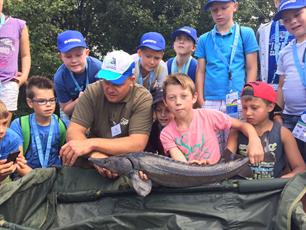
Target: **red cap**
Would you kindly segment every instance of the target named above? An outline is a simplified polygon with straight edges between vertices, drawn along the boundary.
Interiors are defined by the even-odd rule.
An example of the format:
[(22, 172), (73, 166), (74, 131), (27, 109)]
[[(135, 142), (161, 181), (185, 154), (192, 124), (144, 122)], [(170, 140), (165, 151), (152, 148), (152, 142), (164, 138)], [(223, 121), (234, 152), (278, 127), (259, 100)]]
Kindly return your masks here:
[[(276, 103), (276, 93), (272, 87), (268, 84), (264, 82), (258, 81), (254, 82), (249, 82), (246, 84), (245, 84), (241, 94), (241, 96), (248, 95), (260, 98), (268, 101), (274, 103)], [(245, 86), (246, 87), (248, 86), (252, 87), (253, 91), (253, 94), (249, 93), (249, 91), (245, 90)]]

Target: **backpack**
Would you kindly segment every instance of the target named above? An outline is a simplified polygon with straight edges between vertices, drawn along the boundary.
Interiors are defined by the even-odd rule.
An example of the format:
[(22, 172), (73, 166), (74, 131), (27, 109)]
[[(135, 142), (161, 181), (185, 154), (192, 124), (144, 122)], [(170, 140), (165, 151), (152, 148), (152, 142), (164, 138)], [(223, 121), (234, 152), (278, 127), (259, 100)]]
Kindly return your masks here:
[[(192, 76), (196, 77), (195, 76), (197, 65), (197, 61), (196, 59), (192, 57), (191, 61), (189, 66), (187, 75), (195, 82), (195, 80)], [(167, 62), (167, 66), (169, 76), (171, 73), (171, 66), (174, 59), (175, 58), (170, 58)]]
[[(19, 122), (20, 122), (20, 126), (22, 130), (23, 140), (23, 151), (24, 155), (26, 155), (31, 139), (31, 134), (30, 129), (31, 129), (30, 125), (30, 121), (29, 119), (30, 115), (27, 115), (20, 117)], [(58, 122), (60, 134), (60, 142), (61, 146), (65, 143), (66, 137), (66, 126), (62, 120), (55, 114), (54, 115)]]

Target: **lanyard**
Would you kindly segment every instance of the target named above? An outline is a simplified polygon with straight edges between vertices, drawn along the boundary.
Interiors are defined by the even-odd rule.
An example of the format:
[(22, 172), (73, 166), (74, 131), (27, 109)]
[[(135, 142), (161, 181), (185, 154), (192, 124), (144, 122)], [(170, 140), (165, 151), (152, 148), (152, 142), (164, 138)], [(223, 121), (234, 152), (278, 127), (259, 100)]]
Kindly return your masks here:
[(36, 117), (34, 113), (31, 117), (31, 121), (34, 134), (34, 139), (32, 147), (34, 149), (35, 147), (38, 153), (39, 160), (42, 167), (42, 168), (46, 168), (48, 165), (49, 158), (51, 149), (53, 133), (54, 129), (54, 117), (52, 114), (50, 126), (48, 134), (47, 145), (46, 144), (45, 155), (43, 152), (41, 140), (39, 134), (37, 125), (35, 117)]
[[(79, 84), (75, 78), (73, 73), (69, 70), (70, 75), (76, 87), (79, 92), (79, 93), (83, 91), (82, 87)], [(85, 71), (86, 73), (86, 81), (84, 89), (86, 88), (86, 87), (89, 83), (89, 76), (87, 75), (89, 75), (88, 71), (89, 73), (88, 69), (87, 60), (86, 61)]]
[(192, 57), (189, 57), (189, 58), (184, 64), (182, 67), (183, 68), (178, 68), (176, 60), (176, 57), (174, 57), (174, 58), (171, 65), (171, 73), (183, 73), (187, 75), (188, 75), (188, 72), (190, 64)]
[(214, 27), (212, 31), (212, 39), (214, 44), (214, 48), (218, 55), (226, 66), (228, 71), (230, 83), (231, 86), (232, 75), (231, 72), (231, 67), (236, 51), (239, 39), (239, 35), (240, 29), (239, 25), (236, 22), (235, 24), (235, 33), (234, 40), (232, 46), (231, 54), (230, 58), (230, 62), (228, 62), (222, 53), (218, 46), (216, 42), (216, 24)]
[(299, 60), (298, 55), (298, 53), (296, 45), (296, 41), (295, 39), (292, 43), (292, 47), (294, 59), (294, 62), (300, 76), (302, 82), (305, 88), (306, 88), (306, 66), (305, 68), (306, 62), (306, 56), (305, 51), (306, 47), (302, 56), (302, 61), (304, 64), (303, 68), (302, 65)]
[(274, 43), (275, 56), (276, 64), (278, 61), (279, 53), (282, 48), (283, 50), (283, 48), (288, 42), (289, 37), (289, 33), (287, 30), (285, 33), (285, 37), (283, 42), (280, 46), (280, 30), (279, 21), (276, 21), (275, 24), (275, 45)]
[(2, 27), (5, 23), (5, 16), (2, 12), (0, 19), (0, 30)]
[[(144, 85), (142, 73), (141, 75), (141, 59), (139, 59), (139, 71), (137, 83), (141, 85)], [(148, 87), (149, 88), (146, 88), (150, 90), (151, 86), (152, 82), (153, 84), (154, 78), (154, 74), (155, 76), (154, 70), (152, 70), (149, 72)]]

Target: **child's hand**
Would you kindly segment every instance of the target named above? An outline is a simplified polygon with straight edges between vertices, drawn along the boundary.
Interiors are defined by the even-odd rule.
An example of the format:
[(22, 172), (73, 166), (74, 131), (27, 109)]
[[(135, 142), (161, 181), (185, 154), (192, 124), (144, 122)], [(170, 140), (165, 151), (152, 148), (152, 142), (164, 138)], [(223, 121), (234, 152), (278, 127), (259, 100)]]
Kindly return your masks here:
[(16, 168), (16, 164), (15, 164), (12, 162), (10, 162), (6, 163), (7, 160), (6, 159), (4, 160), (0, 160), (0, 177), (5, 177), (15, 172)]
[(210, 165), (210, 164), (209, 160), (193, 160), (187, 163), (190, 163), (188, 164), (201, 165)]
[(264, 159), (264, 151), (261, 142), (260, 138), (251, 138), (253, 139), (249, 139), (249, 145), (248, 143), (247, 153), (250, 160), (250, 163), (253, 164), (259, 163), (263, 161)]
[(22, 176), (23, 176), (30, 172), (32, 169), (31, 167), (27, 165), (27, 161), (26, 160), (22, 154), (19, 154), (19, 155), (16, 160), (16, 164), (17, 168), (16, 170), (19, 175)]
[(149, 180), (148, 175), (147, 177), (147, 173), (146, 175), (143, 171), (139, 171), (139, 176), (142, 180), (146, 181)]

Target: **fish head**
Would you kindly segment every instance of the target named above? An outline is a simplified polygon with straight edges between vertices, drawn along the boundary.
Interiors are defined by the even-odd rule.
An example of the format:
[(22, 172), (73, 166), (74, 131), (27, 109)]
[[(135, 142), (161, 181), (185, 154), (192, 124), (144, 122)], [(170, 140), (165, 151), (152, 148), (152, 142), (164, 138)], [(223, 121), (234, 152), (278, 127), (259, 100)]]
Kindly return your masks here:
[(119, 174), (120, 175), (126, 175), (130, 173), (133, 169), (133, 166), (130, 160), (127, 158), (123, 156), (110, 156), (112, 157), (102, 158), (89, 158), (89, 162), (90, 161), (94, 164), (107, 169), (113, 172), (115, 172)]

